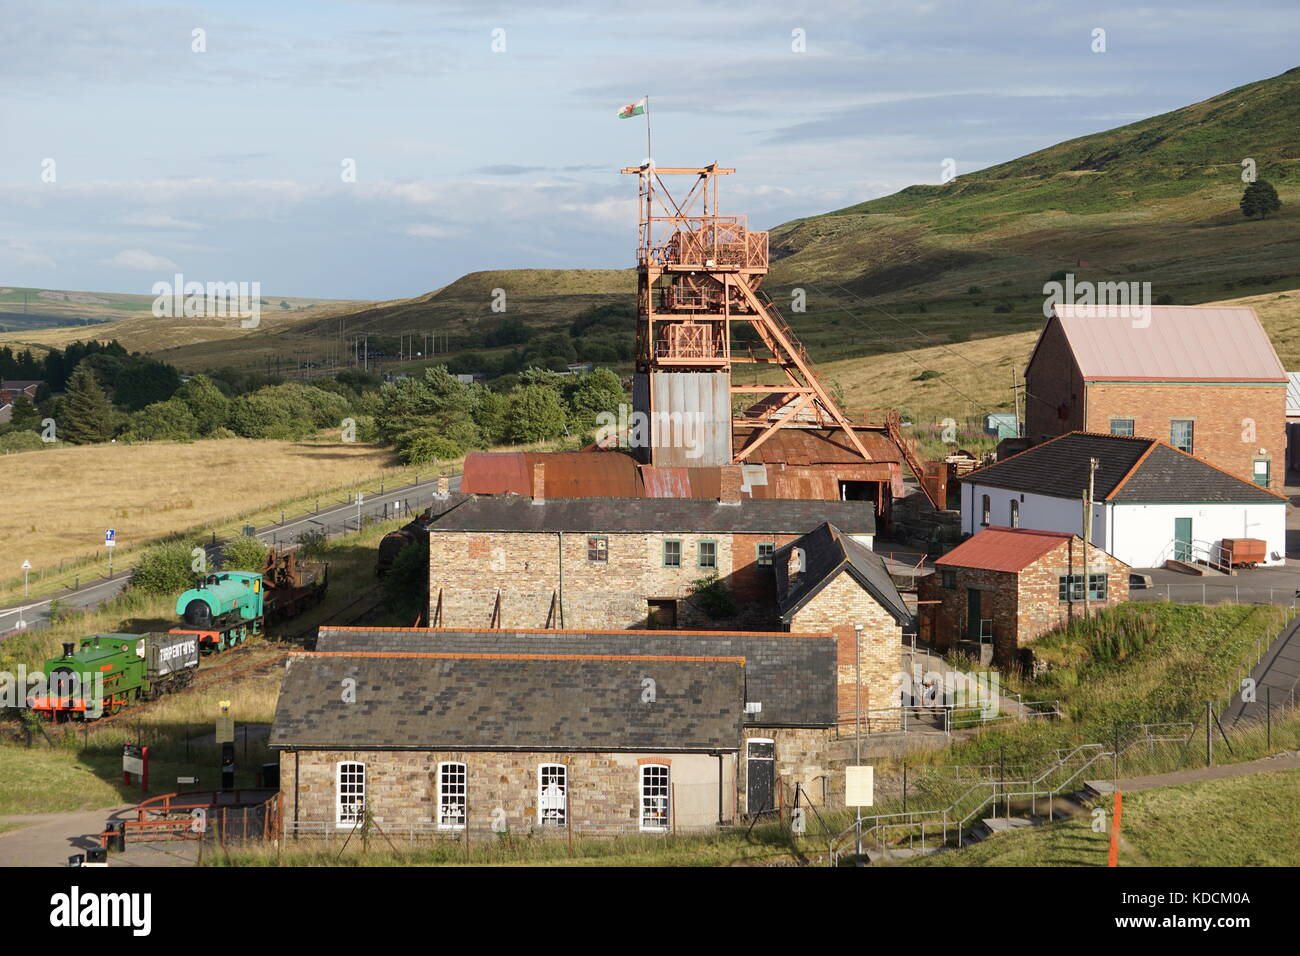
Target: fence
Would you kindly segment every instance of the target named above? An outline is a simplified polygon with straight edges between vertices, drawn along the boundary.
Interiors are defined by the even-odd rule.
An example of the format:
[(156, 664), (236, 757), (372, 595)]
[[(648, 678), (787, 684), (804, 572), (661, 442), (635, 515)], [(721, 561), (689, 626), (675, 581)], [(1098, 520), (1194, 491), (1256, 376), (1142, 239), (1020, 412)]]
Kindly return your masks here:
[(1296, 609), (1300, 589), (1293, 587), (1229, 584), (1218, 581), (1210, 582), (1201, 582), (1154, 584), (1148, 587), (1130, 589), (1130, 600), (1137, 601), (1168, 600), (1175, 603), (1189, 603), (1207, 605), (1223, 603), (1273, 604)]

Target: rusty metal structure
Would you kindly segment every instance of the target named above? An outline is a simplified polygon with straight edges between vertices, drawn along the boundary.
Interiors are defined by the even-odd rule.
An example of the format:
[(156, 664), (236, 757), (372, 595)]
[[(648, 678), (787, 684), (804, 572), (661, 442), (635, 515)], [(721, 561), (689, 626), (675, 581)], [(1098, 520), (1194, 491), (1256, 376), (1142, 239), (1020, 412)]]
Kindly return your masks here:
[[(768, 232), (749, 230), (746, 216), (720, 212), (717, 179), (735, 171), (715, 164), (702, 167), (657, 167), (650, 163), (620, 170), (638, 177), (638, 323), (633, 405), (648, 426), (643, 459), (653, 467), (712, 467), (769, 461), (772, 440), (797, 428), (823, 450), (802, 450), (808, 465), (837, 465), (841, 471), (875, 464), (886, 470), (845, 476), (876, 481), (891, 478), (887, 463), (905, 461), (933, 506), (943, 508), (936, 486), (910, 437), (903, 434), (897, 411), (887, 410), (845, 414), (819, 381), (804, 347), (761, 286), (769, 268)], [(767, 382), (736, 385), (731, 374), (738, 364), (768, 369)], [(751, 326), (758, 339), (738, 349), (733, 332), (736, 322)], [(663, 181), (668, 176), (687, 177), (688, 186), (674, 195)]]

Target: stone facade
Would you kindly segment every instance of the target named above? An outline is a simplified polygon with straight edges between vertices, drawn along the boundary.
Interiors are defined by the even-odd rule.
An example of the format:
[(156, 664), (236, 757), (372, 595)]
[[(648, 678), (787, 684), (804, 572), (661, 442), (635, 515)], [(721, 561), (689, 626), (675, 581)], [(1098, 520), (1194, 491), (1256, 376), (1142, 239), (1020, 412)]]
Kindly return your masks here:
[[(1019, 571), (999, 571), (973, 567), (944, 567), (920, 580), (919, 591), (923, 637), (931, 641), (937, 650), (944, 653), (970, 634), (968, 590), (979, 590), (980, 617), (991, 621), (995, 664), (1005, 668), (1019, 664), (1022, 649), (1039, 636), (1063, 626), (1084, 615), (1083, 600), (1060, 600), (1060, 577), (1083, 574), (1083, 538), (1075, 535)], [(1089, 549), (1089, 574), (1107, 574), (1106, 601), (1090, 601), (1090, 608), (1108, 607), (1129, 600), (1129, 566), (1094, 546)], [(943, 586), (945, 570), (953, 575), (953, 587)]]
[[(847, 573), (841, 572), (791, 617), (790, 629), (795, 632), (832, 633), (838, 640), (838, 708), (841, 723), (853, 724), (856, 698), (857, 667), (854, 661), (854, 645), (858, 645), (862, 681), (861, 700), (863, 727), (870, 732), (894, 730), (899, 726), (899, 694), (902, 665), (902, 628), (893, 617)], [(855, 639), (855, 624), (863, 627), (860, 639)]]
[(1073, 357), (1065, 334), (1057, 322), (1049, 322), (1025, 375), (1026, 391), (1035, 398), (1026, 407), (1025, 435), (1035, 443), (1076, 430), (1110, 434), (1114, 419), (1133, 420), (1133, 435), (1171, 442), (1171, 421), (1193, 421), (1193, 454), (1245, 480), (1255, 481), (1255, 461), (1267, 461), (1274, 487), (1279, 489), (1285, 474), (1286, 384), (1170, 382), (1085, 382)]
[[(435, 530), (430, 536), (430, 624), (441, 627), (479, 629), (487, 627), (563, 627), (571, 629), (646, 628), (649, 624), (649, 601), (676, 601), (676, 627), (735, 627), (771, 630), (779, 625), (773, 600), (770, 567), (757, 565), (757, 545), (761, 542), (782, 545), (795, 539), (794, 535), (618, 533), (528, 532), (496, 533)], [(739, 613), (725, 622), (709, 617), (689, 594), (692, 583), (715, 572), (730, 588)], [(680, 567), (665, 566), (664, 541), (680, 542)], [(701, 567), (701, 542), (713, 542), (716, 567)], [(605, 560), (591, 560), (599, 552)]]
[(804, 794), (818, 807), (842, 806), (843, 793), (833, 794), (828, 782), (833, 772), (831, 765), (831, 743), (837, 738), (835, 729), (803, 728), (746, 728), (737, 765), (737, 800), (741, 813), (750, 813), (748, 784), (749, 744), (750, 740), (772, 740), (775, 744), (775, 775), (780, 806), (793, 806), (796, 785), (801, 786)]

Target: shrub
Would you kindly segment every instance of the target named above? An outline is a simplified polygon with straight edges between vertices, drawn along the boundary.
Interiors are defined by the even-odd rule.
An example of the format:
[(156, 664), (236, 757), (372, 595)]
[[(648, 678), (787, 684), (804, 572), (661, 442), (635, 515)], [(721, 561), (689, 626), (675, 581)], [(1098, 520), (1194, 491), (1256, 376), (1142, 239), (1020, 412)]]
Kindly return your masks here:
[(730, 590), (716, 572), (691, 583), (690, 590), (698, 605), (708, 617), (716, 620), (734, 617), (736, 613), (736, 606)]
[(237, 571), (259, 572), (264, 568), (268, 547), (256, 537), (241, 535), (227, 542), (223, 547), (221, 553), (221, 566), (223, 570)]
[(396, 442), (400, 458), (404, 464), (411, 465), (431, 463), (442, 460), (452, 460), (464, 457), (465, 451), (461, 446), (447, 437), (427, 429), (418, 429), (399, 436)]
[(131, 579), (131, 586), (148, 593), (161, 594), (179, 593), (190, 588), (196, 576), (193, 565), (195, 559), (192, 553), (193, 544), (179, 541), (167, 543), (148, 549), (134, 569)]
[(40, 450), (48, 445), (36, 433), (28, 431), (16, 431), (0, 436), (0, 454), (8, 454)]

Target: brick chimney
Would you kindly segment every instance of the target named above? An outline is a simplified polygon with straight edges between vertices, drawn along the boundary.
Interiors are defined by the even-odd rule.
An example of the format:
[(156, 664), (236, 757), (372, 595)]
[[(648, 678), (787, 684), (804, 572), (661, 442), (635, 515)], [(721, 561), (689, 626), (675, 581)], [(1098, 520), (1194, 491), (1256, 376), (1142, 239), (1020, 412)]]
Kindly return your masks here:
[(743, 474), (741, 465), (723, 465), (720, 469), (720, 488), (719, 503), (730, 505), (739, 505), (742, 498)]
[(436, 479), (436, 487), (435, 494), (437, 498), (447, 498), (449, 495), (449, 478), (445, 476), (441, 476)]
[(796, 586), (802, 573), (805, 569), (805, 553), (803, 548), (797, 547), (791, 547), (787, 561), (787, 579), (788, 585), (791, 590)]
[(545, 477), (544, 479), (545, 466), (543, 462), (538, 462), (533, 465), (532, 476), (532, 492), (533, 504), (538, 505), (545, 503)]

